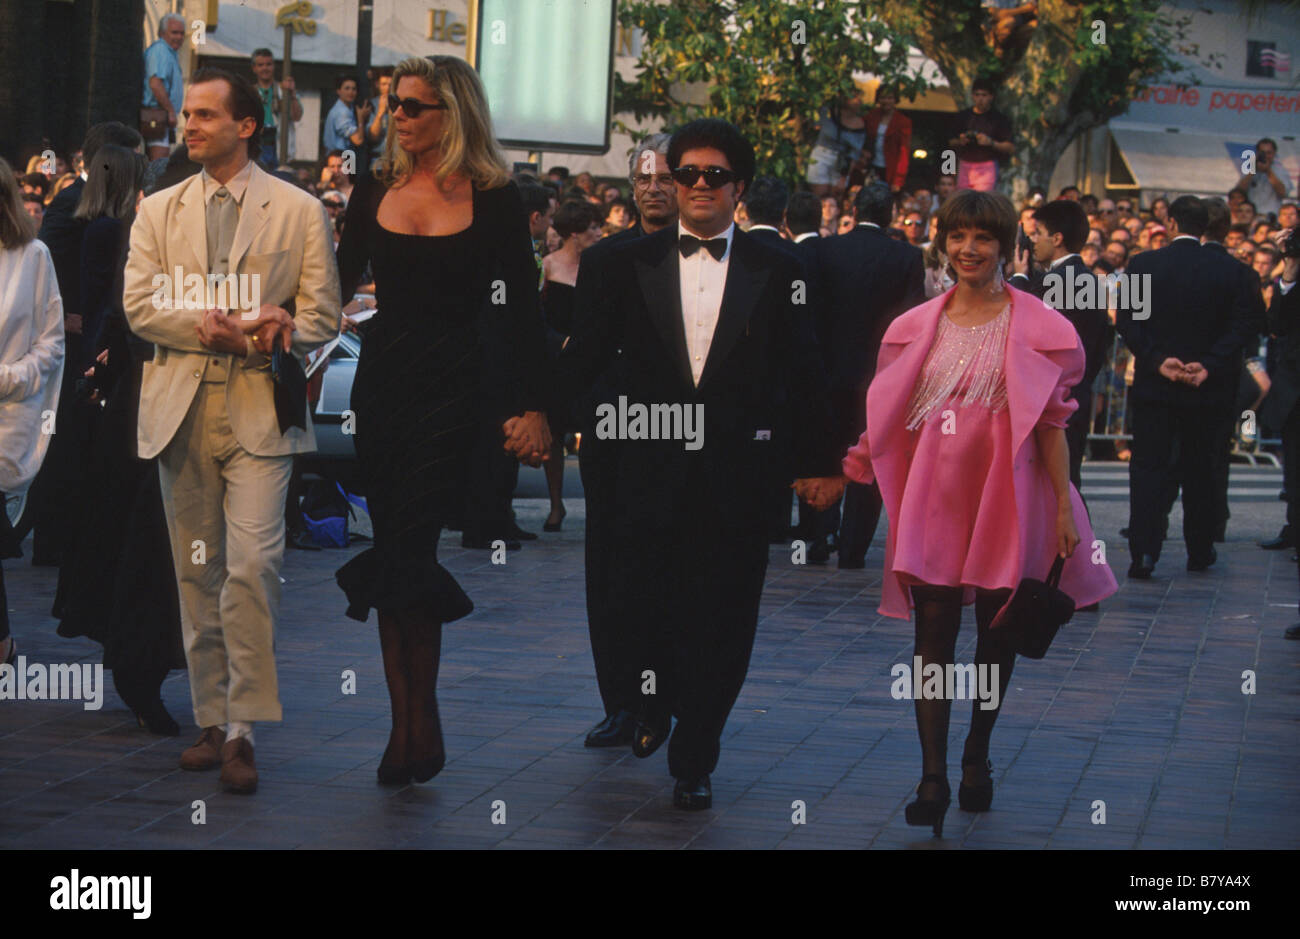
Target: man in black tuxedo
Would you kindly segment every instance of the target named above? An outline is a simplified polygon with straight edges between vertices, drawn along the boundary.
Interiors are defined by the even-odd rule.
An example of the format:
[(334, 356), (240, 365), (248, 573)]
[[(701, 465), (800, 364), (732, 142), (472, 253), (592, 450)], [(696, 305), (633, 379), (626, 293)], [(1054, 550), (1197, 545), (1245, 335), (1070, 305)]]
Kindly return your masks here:
[[(888, 184), (878, 181), (863, 187), (854, 200), (855, 228), (844, 234), (814, 241), (817, 263), (811, 277), (817, 286), (817, 335), (821, 338), (830, 373), (833, 425), (843, 451), (855, 443), (865, 428), (865, 394), (874, 375), (881, 340), (889, 324), (900, 314), (925, 301), (923, 253), (912, 245), (892, 239), (885, 232), (894, 208)], [(882, 504), (877, 484), (847, 483), (838, 540), (839, 569), (862, 569), (879, 520)]]
[[(33, 519), (33, 565), (56, 566), (69, 554), (75, 535), (77, 496), (84, 487), (85, 459), (89, 430), (84, 404), (74, 392), (82, 369), (67, 367), (64, 371), (56, 421), (57, 433), (52, 437), (45, 460), (30, 489), (28, 509)], [(83, 343), (94, 338), (82, 336), (81, 293), (81, 244), (88, 221), (73, 217), (85, 186), (85, 173), (56, 195), (45, 210), (38, 237), (49, 248), (63, 302), (67, 363), (83, 362)], [(107, 143), (139, 151), (143, 146), (143, 139), (137, 131), (117, 121), (96, 124), (89, 129), (82, 144), (83, 166), (90, 167), (98, 150)]]
[[(1226, 541), (1226, 525), (1230, 515), (1228, 495), (1230, 458), (1233, 438), (1240, 415), (1237, 389), (1244, 381), (1252, 386), (1254, 381), (1245, 374), (1245, 358), (1257, 354), (1260, 334), (1266, 331), (1266, 314), (1258, 274), (1248, 265), (1236, 263), (1237, 287), (1248, 310), (1251, 325), (1249, 341), (1229, 363), (1230, 382), (1235, 392), (1223, 402), (1224, 407), (1218, 417), (1218, 440), (1214, 454), (1213, 494), (1215, 527), (1213, 540), (1220, 542)], [(1203, 200), (1207, 211), (1207, 227), (1202, 242), (1203, 250), (1223, 258), (1231, 258), (1223, 243), (1232, 222), (1226, 201), (1216, 198)], [(1172, 498), (1167, 506), (1172, 510)]]
[(787, 460), (796, 467), (796, 491), (820, 508), (839, 496), (838, 460), (844, 451), (832, 437), (819, 352), (807, 317), (792, 300), (792, 285), (802, 271), (795, 258), (735, 229), (735, 203), (753, 177), (754, 151), (736, 128), (724, 121), (709, 119), (690, 122), (673, 136), (667, 159), (675, 181), (678, 224), (615, 247), (592, 263), (584, 258), (582, 276), (593, 278), (583, 305), (575, 307), (575, 328), (560, 358), (561, 394), (579, 393), (605, 374), (614, 397), (596, 405), (596, 438), (619, 437), (614, 474), (615, 582), (632, 641), (641, 701), (632, 752), (648, 757), (669, 737), (669, 770), (675, 778), (674, 804), (688, 810), (711, 806), (710, 774), (717, 765), (722, 729), (743, 683), (752, 649), (768, 553), (765, 506)]
[[(1280, 349), (1277, 356), (1278, 367), (1269, 396), (1280, 395), (1276, 413), (1283, 415), (1283, 445), (1285, 466), (1293, 479), (1294, 471), (1290, 469), (1300, 461), (1300, 383), (1300, 290), (1295, 287), (1300, 271), (1300, 254), (1291, 253), (1285, 257), (1283, 272), (1274, 286), (1273, 297), (1267, 311), (1269, 333), (1279, 338)], [(1295, 497), (1288, 500), (1287, 517), (1289, 526), (1300, 523), (1293, 508)], [(1300, 640), (1300, 623), (1285, 630), (1286, 639)], [(1293, 245), (1297, 238), (1295, 231), (1283, 232), (1282, 244), (1289, 237)]]
[[(634, 646), (628, 633), (629, 623), (622, 610), (616, 580), (614, 497), (620, 441), (600, 439), (595, 432), (594, 408), (599, 401), (618, 400), (609, 375), (602, 375), (574, 409), (581, 438), (579, 462), (586, 507), (585, 538), (586, 601), (593, 661), (606, 716), (587, 734), (585, 745), (592, 748), (630, 745), (640, 704)], [(592, 296), (597, 279), (590, 273), (620, 245), (677, 225), (676, 189), (666, 161), (671, 135), (661, 133), (644, 138), (629, 157), (629, 177), (639, 218), (633, 227), (602, 239), (581, 254), (575, 290), (575, 310), (592, 309), (597, 301)]]
[[(1094, 303), (1091, 308), (1075, 308), (1074, 293), (1068, 286), (1093, 275), (1078, 253), (1085, 242), (1089, 231), (1087, 215), (1077, 202), (1059, 200), (1043, 205), (1032, 214), (1033, 225), (1025, 232), (1031, 242), (1031, 252), (1017, 252), (1014, 262), (1016, 272), (1011, 279), (1012, 286), (1032, 293), (1060, 312), (1075, 326), (1085, 350), (1085, 370), (1082, 380), (1070, 391), (1070, 397), (1078, 403), (1078, 408), (1067, 421), (1066, 436), (1069, 451), (1070, 477), (1076, 488), (1081, 489), (1081, 468), (1091, 415), (1092, 385), (1104, 362), (1111, 339), (1111, 329), (1105, 303)], [(1030, 275), (1029, 253), (1040, 267)]]
[[(1239, 287), (1236, 261), (1200, 246), (1209, 216), (1200, 198), (1182, 195), (1171, 204), (1168, 227), (1173, 239), (1165, 248), (1136, 254), (1126, 270), (1131, 302), (1117, 304), (1117, 328), (1135, 357), (1135, 378), (1130, 395), (1133, 439), (1130, 466), (1130, 578), (1148, 579), (1154, 570), (1161, 549), (1164, 502), (1175, 460), (1182, 490), (1188, 571), (1203, 571), (1215, 562), (1214, 535), (1213, 468), (1219, 417), (1237, 390), (1231, 366), (1252, 332), (1251, 311)], [(1146, 318), (1134, 317), (1133, 287), (1146, 299)]]

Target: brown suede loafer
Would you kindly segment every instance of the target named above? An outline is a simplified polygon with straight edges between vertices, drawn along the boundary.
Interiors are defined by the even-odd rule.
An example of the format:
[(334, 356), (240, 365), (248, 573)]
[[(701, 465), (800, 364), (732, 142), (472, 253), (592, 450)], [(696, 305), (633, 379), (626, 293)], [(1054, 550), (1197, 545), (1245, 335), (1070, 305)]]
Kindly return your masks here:
[(254, 793), (257, 787), (258, 776), (254, 763), (254, 749), (246, 737), (240, 737), (225, 742), (221, 752), (222, 767), (220, 778), (227, 792), (249, 794)]
[(219, 726), (205, 727), (195, 744), (183, 751), (180, 758), (180, 766), (183, 770), (194, 771), (202, 771), (215, 768), (221, 764), (221, 752), (225, 739), (225, 734)]

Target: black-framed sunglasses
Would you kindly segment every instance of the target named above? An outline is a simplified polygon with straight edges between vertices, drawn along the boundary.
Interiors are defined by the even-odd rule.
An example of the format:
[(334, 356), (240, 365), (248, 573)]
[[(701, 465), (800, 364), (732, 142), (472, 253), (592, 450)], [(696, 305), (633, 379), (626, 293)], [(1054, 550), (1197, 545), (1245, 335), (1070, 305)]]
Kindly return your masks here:
[(688, 188), (693, 188), (702, 176), (708, 189), (718, 189), (739, 179), (736, 173), (725, 168), (712, 166), (703, 168), (687, 165), (672, 170), (672, 176), (677, 183)]
[(444, 103), (431, 104), (412, 98), (399, 99), (395, 94), (390, 93), (387, 98), (390, 113), (396, 113), (399, 107), (411, 118), (418, 118), (425, 110), (446, 110), (448, 106)]

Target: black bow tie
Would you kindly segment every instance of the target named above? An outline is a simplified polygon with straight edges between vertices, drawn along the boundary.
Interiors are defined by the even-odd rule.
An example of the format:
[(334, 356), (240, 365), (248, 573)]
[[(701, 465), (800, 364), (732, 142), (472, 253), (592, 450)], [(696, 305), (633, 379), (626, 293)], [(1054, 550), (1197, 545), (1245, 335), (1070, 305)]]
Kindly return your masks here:
[(726, 251), (728, 241), (722, 237), (704, 240), (689, 234), (682, 234), (679, 238), (679, 249), (682, 257), (691, 257), (702, 245), (717, 261), (721, 260)]

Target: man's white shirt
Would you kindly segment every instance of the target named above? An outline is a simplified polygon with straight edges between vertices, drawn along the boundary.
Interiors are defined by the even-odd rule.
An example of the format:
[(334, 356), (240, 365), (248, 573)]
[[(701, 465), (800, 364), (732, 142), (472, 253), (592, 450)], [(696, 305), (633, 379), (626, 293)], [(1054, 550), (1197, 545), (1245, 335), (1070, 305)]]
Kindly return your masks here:
[[(735, 228), (734, 222), (722, 233), (712, 237), (726, 239), (727, 245), (721, 260), (716, 260), (704, 246), (688, 257), (679, 256), (680, 292), (683, 321), (689, 359), (694, 382), (698, 386), (718, 321), (731, 253)], [(700, 237), (687, 229), (679, 219), (678, 228), (679, 239), (684, 234)]]

